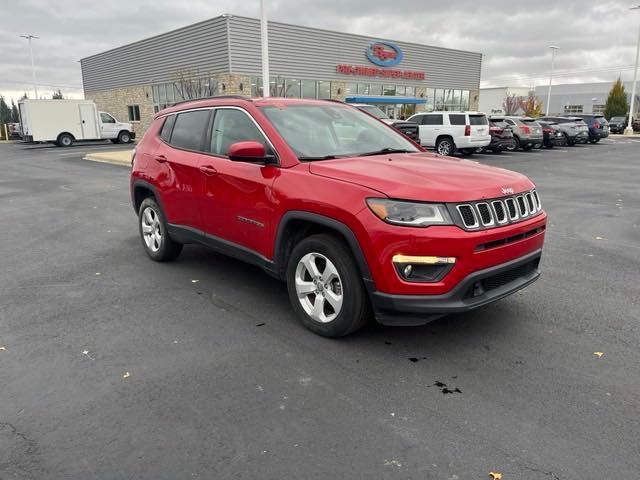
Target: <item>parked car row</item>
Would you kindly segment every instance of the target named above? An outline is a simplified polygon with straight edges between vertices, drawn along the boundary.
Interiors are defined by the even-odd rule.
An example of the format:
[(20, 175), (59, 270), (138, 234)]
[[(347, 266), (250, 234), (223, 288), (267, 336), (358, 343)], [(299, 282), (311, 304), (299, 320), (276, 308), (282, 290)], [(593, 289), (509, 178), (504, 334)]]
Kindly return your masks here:
[(480, 112), (430, 112), (414, 114), (407, 122), (418, 124), (419, 143), (425, 147), (432, 148), (442, 155), (450, 155), (456, 152), (469, 155), (477, 151), (485, 151), (490, 150), (494, 152), (521, 150), (546, 147), (550, 148), (567, 145), (571, 146), (583, 143), (596, 143), (609, 135), (609, 125), (603, 115), (551, 116), (535, 118), (523, 116), (487, 116)]

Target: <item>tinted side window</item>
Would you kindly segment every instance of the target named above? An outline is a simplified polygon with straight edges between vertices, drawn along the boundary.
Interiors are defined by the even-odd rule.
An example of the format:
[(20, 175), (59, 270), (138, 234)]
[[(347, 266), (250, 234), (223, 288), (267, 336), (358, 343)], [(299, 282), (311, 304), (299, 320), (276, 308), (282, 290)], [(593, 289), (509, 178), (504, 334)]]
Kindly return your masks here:
[(172, 131), (175, 123), (176, 117), (175, 115), (170, 115), (165, 119), (164, 123), (160, 132), (160, 136), (165, 142), (169, 143)]
[(418, 124), (422, 124), (425, 116), (423, 115), (418, 115), (411, 117), (411, 119), (407, 121), (409, 121), (414, 122)]
[(469, 115), (470, 126), (471, 125), (488, 125), (488, 121), (486, 116), (484, 115)]
[(465, 115), (463, 114), (450, 114), (449, 116), (450, 124), (453, 125), (465, 125)]
[(443, 123), (443, 116), (441, 115), (425, 115), (424, 119), (422, 123), (424, 125), (442, 125)]
[(507, 119), (504, 121), (513, 126), (517, 125), (516, 124), (515, 121), (510, 119)]
[(267, 147), (268, 145), (265, 138), (247, 114), (239, 110), (231, 109), (218, 109), (215, 113), (210, 149), (211, 153), (218, 155), (227, 156), (230, 145), (237, 142), (253, 140), (261, 143)]
[(204, 151), (203, 147), (207, 125), (210, 113), (210, 110), (199, 110), (178, 114), (171, 135), (171, 144), (177, 147), (199, 151)]

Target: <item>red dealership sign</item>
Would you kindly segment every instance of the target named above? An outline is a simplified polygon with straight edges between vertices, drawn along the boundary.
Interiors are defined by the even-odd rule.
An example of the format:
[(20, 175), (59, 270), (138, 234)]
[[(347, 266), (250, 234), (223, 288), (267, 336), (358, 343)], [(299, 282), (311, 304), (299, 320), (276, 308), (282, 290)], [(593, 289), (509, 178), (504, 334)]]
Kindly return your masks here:
[(338, 64), (340, 65), (336, 65), (336, 71), (342, 74), (349, 75), (366, 76), (375, 77), (396, 78), (414, 80), (425, 80), (425, 73), (418, 71), (393, 69), (354, 65)]

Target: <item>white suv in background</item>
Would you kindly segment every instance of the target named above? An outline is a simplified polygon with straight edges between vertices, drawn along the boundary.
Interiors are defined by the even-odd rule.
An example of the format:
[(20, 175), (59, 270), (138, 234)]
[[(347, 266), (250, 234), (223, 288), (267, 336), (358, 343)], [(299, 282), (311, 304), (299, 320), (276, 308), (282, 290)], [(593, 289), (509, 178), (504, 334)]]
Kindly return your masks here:
[(410, 117), (407, 121), (414, 122), (419, 125), (419, 135), (422, 146), (435, 148), (436, 152), (442, 155), (451, 155), (457, 150), (470, 156), (477, 148), (488, 146), (492, 140), (489, 131), (488, 119), (484, 113), (476, 112), (458, 112), (444, 111), (440, 112), (419, 113)]

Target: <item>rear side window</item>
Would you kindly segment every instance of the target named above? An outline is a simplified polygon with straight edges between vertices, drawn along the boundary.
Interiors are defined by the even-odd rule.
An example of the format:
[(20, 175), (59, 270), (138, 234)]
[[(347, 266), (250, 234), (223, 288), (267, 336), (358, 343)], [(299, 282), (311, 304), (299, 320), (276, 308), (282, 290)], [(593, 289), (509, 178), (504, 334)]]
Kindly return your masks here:
[(412, 117), (407, 121), (410, 121), (418, 124), (422, 124), (425, 116), (423, 115), (417, 115)]
[(484, 115), (469, 115), (469, 119), (470, 125), (488, 125), (488, 121), (486, 116)]
[(210, 115), (210, 110), (197, 110), (178, 114), (172, 131), (170, 143), (174, 146), (187, 149), (199, 151), (204, 151), (204, 142), (208, 120)]
[(442, 125), (443, 123), (443, 117), (440, 113), (440, 115), (425, 115), (422, 124), (425, 125)]
[(465, 115), (463, 114), (450, 114), (449, 116), (450, 124), (453, 125), (465, 125)]
[(169, 144), (172, 131), (175, 123), (176, 117), (175, 115), (169, 115), (165, 120), (160, 133), (160, 137)]

